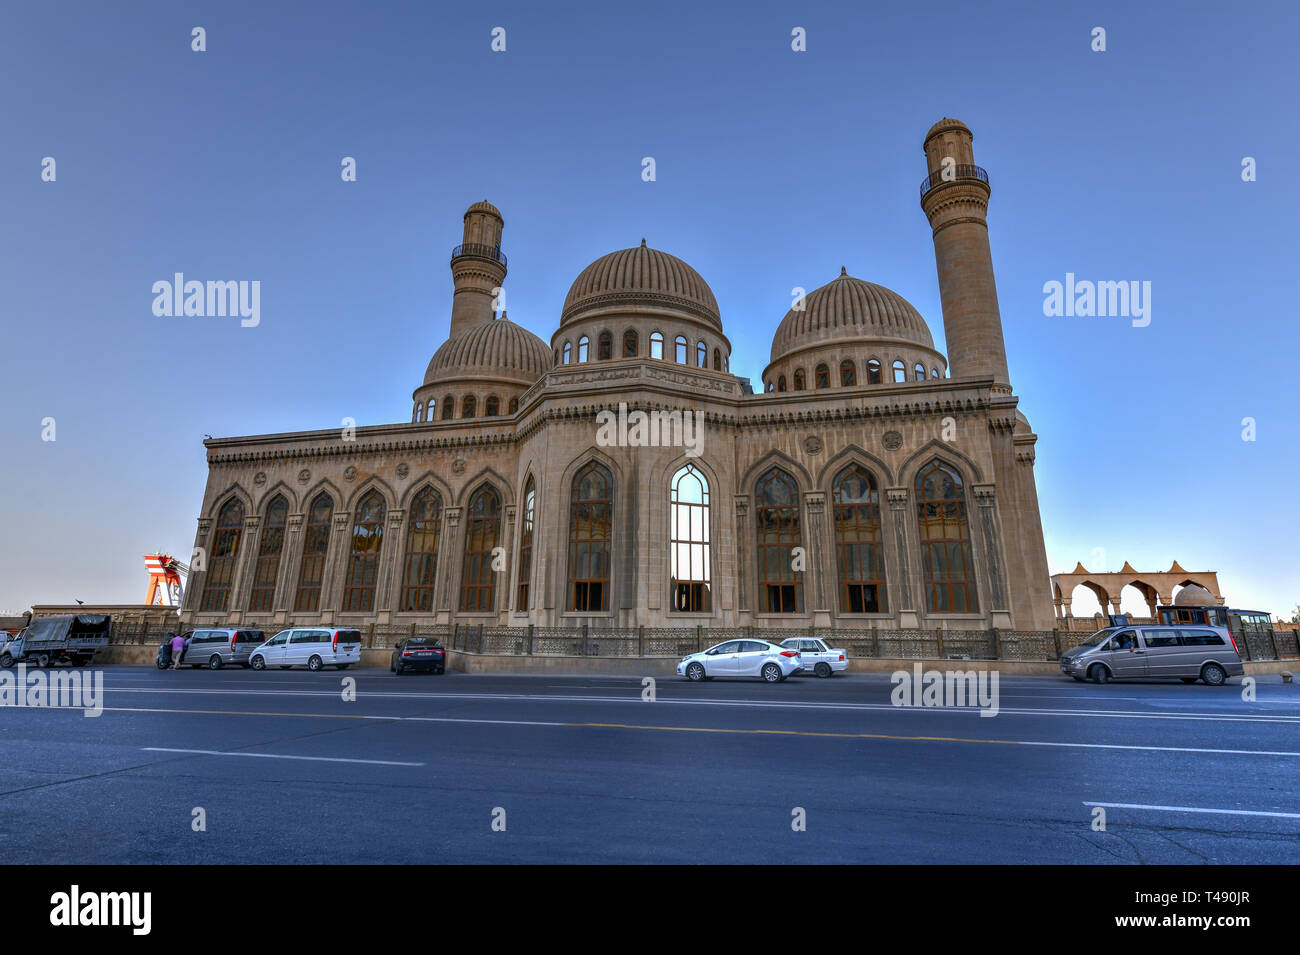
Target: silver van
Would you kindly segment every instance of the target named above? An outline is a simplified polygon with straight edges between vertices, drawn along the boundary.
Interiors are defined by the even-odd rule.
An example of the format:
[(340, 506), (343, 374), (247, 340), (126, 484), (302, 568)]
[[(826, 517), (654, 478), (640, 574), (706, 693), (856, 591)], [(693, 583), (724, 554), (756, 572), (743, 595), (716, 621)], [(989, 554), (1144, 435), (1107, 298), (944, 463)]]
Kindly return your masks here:
[(361, 661), (361, 632), (354, 628), (318, 627), (304, 627), (284, 630), (254, 649), (250, 657), (250, 666), (255, 670), (262, 670), (270, 666), (276, 666), (282, 669), (302, 665), (313, 671), (320, 671), (326, 664), (341, 670)]
[(225, 665), (236, 665), (247, 667), (251, 651), (265, 641), (265, 634), (261, 629), (205, 628), (181, 634), (187, 641), (181, 665), (195, 667), (206, 666), (210, 669), (218, 669)]
[(1067, 651), (1060, 659), (1061, 671), (1077, 680), (1087, 679), (1095, 683), (1105, 683), (1112, 679), (1152, 679), (1175, 678), (1189, 684), (1199, 679), (1212, 686), (1222, 685), (1229, 676), (1241, 676), (1244, 669), (1235, 641), (1227, 628), (1191, 625), (1173, 626), (1138, 626), (1108, 627), (1095, 633), (1081, 644)]

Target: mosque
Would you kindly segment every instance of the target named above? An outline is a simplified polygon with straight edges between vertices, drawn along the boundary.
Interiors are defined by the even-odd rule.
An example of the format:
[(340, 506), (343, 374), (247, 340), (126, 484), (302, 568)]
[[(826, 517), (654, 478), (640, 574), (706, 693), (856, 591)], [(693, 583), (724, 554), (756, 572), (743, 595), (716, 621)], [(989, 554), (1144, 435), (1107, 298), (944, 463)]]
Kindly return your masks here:
[[(706, 280), (686, 262), (645, 244), (605, 254), (579, 272), (548, 343), (494, 308), (507, 274), (502, 213), (486, 201), (469, 206), (450, 263), (454, 284), (449, 333), (414, 390), (409, 423), (205, 440), (209, 468), (181, 624), (239, 626), (466, 624), (554, 627), (825, 627), (871, 629), (1051, 629), (1054, 613), (1033, 469), (1036, 439), (1010, 383), (987, 230), (988, 174), (974, 162), (971, 130), (946, 118), (926, 134), (921, 205), (932, 229), (948, 355), (937, 350), (926, 320), (891, 289), (841, 271), (790, 309), (776, 329), (760, 387), (733, 373), (721, 309)], [(667, 423), (662, 442), (610, 440), (609, 413)], [(693, 440), (673, 439), (673, 423), (693, 425)]]

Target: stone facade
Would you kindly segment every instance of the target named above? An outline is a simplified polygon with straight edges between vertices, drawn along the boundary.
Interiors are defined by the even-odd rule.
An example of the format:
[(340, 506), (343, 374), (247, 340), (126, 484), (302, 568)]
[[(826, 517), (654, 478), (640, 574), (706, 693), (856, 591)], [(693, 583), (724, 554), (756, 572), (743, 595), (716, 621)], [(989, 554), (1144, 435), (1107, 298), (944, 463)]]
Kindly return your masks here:
[[(920, 316), (896, 294), (842, 273), (781, 322), (760, 394), (730, 372), (730, 348), (712, 292), (689, 265), (644, 245), (606, 255), (579, 274), (550, 345), (494, 313), (491, 281), (504, 282), (500, 213), (485, 201), (471, 207), (451, 265), (457, 287), (452, 334), (413, 393), (412, 422), (359, 428), (207, 440), (209, 469), (183, 613), (184, 624), (400, 626), (431, 622), (544, 627), (829, 626), (849, 628), (1050, 629), (1054, 616), (1033, 472), (1035, 437), (1009, 385), (983, 215), (988, 181), (967, 175), (929, 187), (922, 204), (933, 222), (947, 192), (979, 193), (957, 222), (933, 225), (953, 377)], [(699, 445), (644, 446), (609, 440), (608, 412), (684, 412), (698, 423)], [(707, 509), (684, 531), (687, 508), (672, 498), (675, 479), (688, 464), (707, 487)], [(948, 120), (934, 127), (963, 151), (958, 170), (973, 168), (968, 129)], [(708, 569), (678, 572), (697, 589), (674, 586), (674, 537)], [(933, 133), (926, 139), (930, 173), (938, 172)], [(770, 474), (794, 496), (777, 501)], [(490, 573), (478, 561), (495, 546)]]

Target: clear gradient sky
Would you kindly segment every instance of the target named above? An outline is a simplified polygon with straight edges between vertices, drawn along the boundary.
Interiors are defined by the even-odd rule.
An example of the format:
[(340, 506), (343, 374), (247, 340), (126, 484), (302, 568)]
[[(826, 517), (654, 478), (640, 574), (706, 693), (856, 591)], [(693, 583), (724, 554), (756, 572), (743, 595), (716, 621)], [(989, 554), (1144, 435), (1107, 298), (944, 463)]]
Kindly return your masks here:
[[(486, 197), (504, 212), (509, 317), (550, 341), (569, 282), (595, 257), (646, 241), (693, 264), (717, 294), (737, 373), (758, 379), (794, 286), (815, 288), (848, 271), (898, 291), (923, 313), (942, 349), (943, 328), (930, 232), (918, 202), (924, 132), (943, 115), (965, 120), (993, 184), (989, 224), (1013, 385), (1039, 437), (1036, 472), (1051, 570), (1106, 564), (1217, 570), (1228, 602), (1290, 616), (1300, 598), (1297, 324), (1296, 49), (1300, 4), (1270, 3), (509, 3), (40, 2), (0, 11), (0, 528), (0, 612), (44, 602), (140, 602), (147, 586), (142, 554), (157, 548), (188, 558), (206, 474), (203, 438), (410, 420), (411, 393), (447, 332), (452, 286), (447, 260), (468, 204)], [(260, 280), (262, 322), (153, 316), (151, 285), (180, 271), (190, 278)], [(1066, 276), (1152, 282), (1152, 322), (1043, 316), (1043, 284)], [(340, 181), (343, 156), (357, 158), (358, 182)], [(808, 52), (791, 52), (791, 29), (806, 28)], [(207, 53), (191, 51), (192, 27), (207, 29)], [(1094, 26), (1107, 29), (1107, 52), (1089, 49)], [(656, 158), (657, 182), (641, 181), (643, 156)], [(1257, 159), (1258, 182), (1241, 181), (1245, 156)], [(40, 181), (45, 156), (57, 160), (57, 182)], [(507, 52), (490, 51), (495, 26), (506, 28)], [(1256, 419), (1257, 440), (1242, 441), (1244, 417)], [(41, 441), (45, 417), (56, 419), (56, 441)], [(1146, 612), (1130, 587), (1124, 609)], [(1080, 589), (1075, 612), (1096, 607)]]

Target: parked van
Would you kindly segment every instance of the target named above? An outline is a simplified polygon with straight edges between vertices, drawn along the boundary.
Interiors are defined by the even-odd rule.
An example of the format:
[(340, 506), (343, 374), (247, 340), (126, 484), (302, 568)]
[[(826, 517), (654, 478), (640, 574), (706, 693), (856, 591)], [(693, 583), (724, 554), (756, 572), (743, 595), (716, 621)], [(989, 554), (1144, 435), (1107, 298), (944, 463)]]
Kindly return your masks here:
[(1178, 678), (1189, 684), (1199, 679), (1212, 686), (1222, 685), (1229, 676), (1241, 676), (1244, 670), (1235, 640), (1226, 628), (1207, 626), (1123, 626), (1105, 628), (1063, 655), (1060, 661), (1061, 671), (1077, 680), (1088, 679), (1095, 683), (1105, 683), (1112, 679)]
[(182, 662), (183, 666), (199, 667), (204, 666), (214, 670), (226, 665), (248, 666), (251, 651), (266, 641), (264, 631), (257, 629), (211, 628), (194, 630), (181, 635), (187, 640)]
[(306, 666), (309, 670), (317, 671), (328, 665), (341, 670), (360, 662), (361, 636), (360, 631), (352, 628), (294, 628), (282, 631), (253, 650), (249, 658), (249, 664), (255, 670), (261, 670), (269, 666), (276, 666), (285, 669), (295, 666)]

